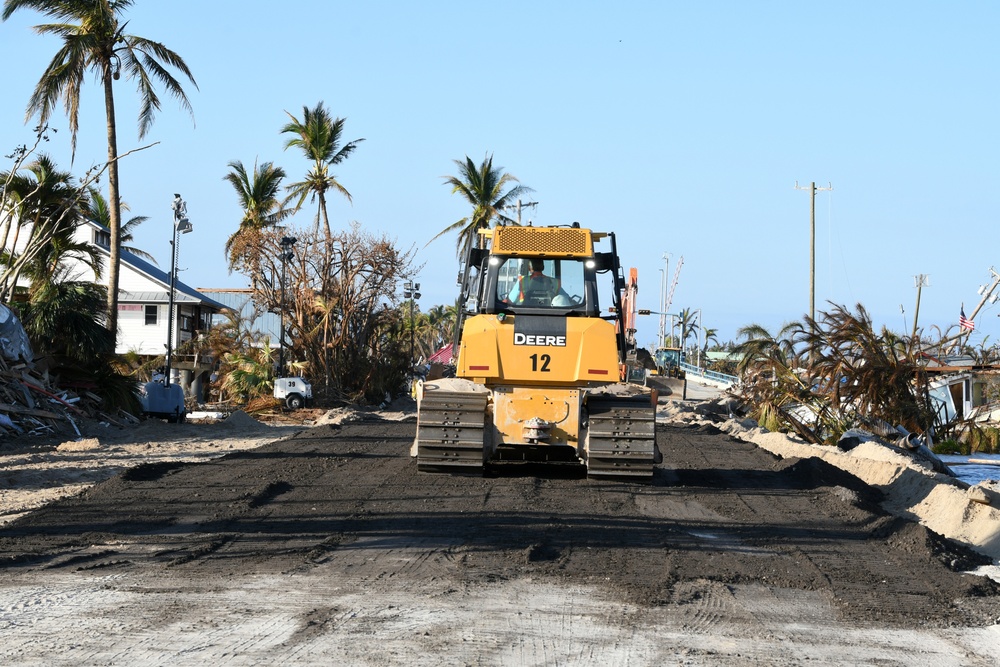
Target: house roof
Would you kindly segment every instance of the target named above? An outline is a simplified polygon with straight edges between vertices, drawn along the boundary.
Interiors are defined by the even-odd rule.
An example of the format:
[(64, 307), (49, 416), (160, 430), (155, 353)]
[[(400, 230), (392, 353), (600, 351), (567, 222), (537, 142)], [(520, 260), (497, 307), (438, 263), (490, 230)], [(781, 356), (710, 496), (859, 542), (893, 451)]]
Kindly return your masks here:
[[(158, 302), (169, 303), (169, 272), (160, 269), (149, 262), (123, 249), (120, 253), (121, 262), (127, 265), (163, 287), (163, 292), (150, 291), (134, 292), (120, 291), (119, 301), (130, 302)], [(175, 303), (197, 303), (220, 311), (228, 309), (226, 305), (206, 296), (179, 280), (175, 280)], [(110, 247), (97, 243), (93, 246), (110, 258)], [(111, 233), (108, 228), (92, 220), (86, 220), (89, 224), (96, 228)]]
[[(119, 303), (169, 303), (169, 293), (166, 291), (161, 292), (157, 291), (146, 291), (132, 292), (124, 290), (119, 290)], [(178, 290), (175, 292), (174, 303), (178, 304), (193, 303), (204, 303), (208, 302), (210, 306), (214, 300), (203, 298), (197, 299)], [(227, 308), (223, 304), (221, 308)]]
[(434, 363), (451, 364), (454, 362), (453, 349), (453, 343), (449, 343), (430, 356), (427, 361), (429, 363)]

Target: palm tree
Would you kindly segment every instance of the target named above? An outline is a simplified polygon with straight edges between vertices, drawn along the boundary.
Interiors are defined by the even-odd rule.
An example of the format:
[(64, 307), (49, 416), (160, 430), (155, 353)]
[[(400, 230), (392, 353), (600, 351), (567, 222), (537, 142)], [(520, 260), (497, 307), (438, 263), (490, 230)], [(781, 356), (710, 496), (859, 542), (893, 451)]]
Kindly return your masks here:
[[(504, 172), (502, 167), (493, 167), (493, 156), (488, 154), (478, 168), (467, 155), (464, 161), (454, 160), (459, 170), (459, 175), (447, 177), (445, 182), (452, 187), (452, 194), (460, 193), (472, 207), (472, 214), (451, 224), (434, 237), (432, 241), (447, 233), (457, 230), (459, 233), (456, 248), (459, 255), (475, 241), (478, 229), (488, 229), (492, 221), (498, 220), (508, 224), (517, 223), (501, 212), (526, 193), (533, 192), (531, 188), (520, 185), (518, 179), (512, 175)], [(505, 187), (518, 183), (504, 193)]]
[(336, 179), (330, 171), (331, 166), (339, 164), (349, 156), (363, 139), (357, 139), (340, 146), (345, 120), (340, 118), (333, 119), (320, 101), (313, 110), (303, 106), (303, 116), (301, 120), (286, 111), (291, 121), (282, 128), (282, 133), (296, 135), (286, 142), (285, 149), (298, 146), (312, 164), (304, 180), (287, 186), (290, 192), (289, 200), (298, 198), (293, 210), (299, 211), (308, 195), (311, 201), (318, 199), (318, 208), (315, 221), (315, 233), (319, 233), (321, 219), (324, 225), (327, 238), (331, 235), (326, 203), (326, 192), (331, 189), (336, 190), (352, 202), (351, 194)]
[[(75, 242), (72, 237), (86, 207), (85, 192), (78, 187), (70, 173), (59, 170), (49, 156), (41, 154), (21, 173), (1, 176), (9, 183), (5, 194), (18, 204), (11, 209), (17, 213), (7, 218), (3, 235), (5, 246), (9, 248), (0, 255), (0, 264), (5, 265), (0, 283), (0, 298), (8, 300), (22, 275), (34, 282), (51, 282), (67, 256), (75, 256), (87, 264), (100, 276), (101, 268), (98, 251), (88, 244)], [(10, 224), (14, 226), (12, 241), (6, 246)], [(27, 230), (27, 238), (21, 242), (22, 228)]]
[(110, 211), (109, 226), (111, 233), (109, 279), (107, 297), (107, 325), (113, 339), (117, 337), (117, 312), (121, 243), (119, 178), (117, 136), (113, 82), (119, 79), (123, 69), (128, 79), (134, 80), (140, 97), (138, 137), (142, 139), (148, 132), (161, 103), (153, 85), (156, 80), (190, 112), (191, 106), (181, 85), (168, 71), (165, 65), (180, 71), (197, 89), (197, 84), (183, 59), (161, 43), (124, 33), (128, 21), (120, 22), (121, 14), (134, 4), (134, 0), (5, 0), (2, 19), (6, 20), (16, 11), (23, 8), (32, 9), (61, 22), (34, 26), (38, 34), (57, 36), (63, 42), (37, 84), (27, 106), (27, 120), (38, 114), (40, 126), (47, 122), (59, 100), (63, 101), (69, 119), (72, 153), (75, 158), (81, 86), (88, 71), (95, 72), (103, 87), (106, 116), (108, 176)]
[(702, 354), (707, 358), (708, 351), (713, 341), (718, 345), (718, 340), (717, 335), (719, 331), (715, 328), (706, 328), (703, 330), (704, 338), (704, 344), (702, 350)]
[(428, 327), (426, 334), (428, 338), (428, 347), (431, 355), (452, 338), (455, 323), (456, 311), (453, 306), (435, 305), (427, 311)]
[(59, 355), (77, 363), (87, 363), (93, 360), (95, 350), (107, 349), (109, 333), (99, 317), (100, 307), (106, 296), (104, 287), (91, 282), (55, 279), (57, 280), (34, 282), (28, 302), (19, 304), (18, 308), (26, 331), (33, 344), (34, 351), (40, 355)]
[(238, 230), (229, 237), (225, 245), (230, 271), (238, 269), (249, 274), (252, 284), (257, 284), (261, 277), (259, 262), (262, 248), (262, 231), (279, 223), (292, 214), (293, 210), (284, 208), (278, 197), (282, 180), (286, 175), (285, 171), (269, 162), (254, 165), (252, 174), (248, 172), (241, 161), (231, 161), (228, 165), (231, 171), (223, 177), (232, 185), (237, 194), (243, 213)]
[[(737, 336), (744, 340), (736, 346), (732, 354), (738, 358), (737, 369), (741, 379), (742, 392), (751, 408), (751, 414), (761, 426), (775, 431), (789, 421), (787, 409), (790, 405), (800, 402), (808, 395), (808, 385), (799, 377), (798, 368), (799, 354), (795, 347), (794, 335), (802, 329), (800, 322), (793, 322), (784, 325), (775, 336), (760, 324), (751, 324), (738, 329)], [(792, 422), (800, 434), (809, 435), (808, 429), (796, 422)]]
[[(84, 214), (91, 220), (110, 229), (110, 207), (107, 200), (95, 186), (88, 187), (89, 200)], [(121, 238), (122, 244), (121, 249), (131, 254), (145, 259), (158, 266), (158, 264), (153, 256), (145, 251), (136, 247), (123, 245), (134, 240), (134, 230), (141, 224), (149, 220), (148, 216), (134, 216), (121, 226)], [(120, 207), (122, 211), (131, 210), (126, 202), (120, 201)]]
[(265, 335), (252, 329), (252, 317), (246, 317), (239, 311), (235, 309), (223, 311), (221, 321), (210, 328), (206, 334), (204, 345), (213, 359), (220, 360), (228, 353), (243, 353), (252, 348), (262, 346)]
[(222, 391), (228, 393), (230, 397), (250, 400), (268, 395), (273, 387), (275, 364), (269, 338), (265, 337), (261, 346), (224, 354), (221, 373), (223, 380), (221, 386)]
[(826, 396), (832, 414), (842, 422), (858, 419), (863, 423), (869, 418), (903, 426), (912, 432), (925, 432), (933, 424), (934, 414), (931, 408), (925, 368), (908, 353), (906, 341), (883, 326), (881, 331), (877, 331), (868, 312), (861, 304), (857, 304), (853, 313), (843, 306), (837, 305), (829, 312), (820, 313), (819, 318), (800, 334), (814, 365), (810, 370), (814, 380), (814, 392)]

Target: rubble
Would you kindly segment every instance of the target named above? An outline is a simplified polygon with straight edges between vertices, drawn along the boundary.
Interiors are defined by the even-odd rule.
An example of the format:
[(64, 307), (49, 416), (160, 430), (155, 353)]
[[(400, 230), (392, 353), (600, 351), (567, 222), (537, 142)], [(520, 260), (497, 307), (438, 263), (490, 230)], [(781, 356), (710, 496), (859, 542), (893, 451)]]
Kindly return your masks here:
[(119, 409), (113, 416), (102, 410), (102, 398), (84, 388), (77, 391), (52, 385), (47, 374), (40, 374), (26, 362), (10, 365), (0, 356), (0, 440), (3, 435), (24, 436), (74, 434), (77, 438), (82, 436), (79, 425), (82, 420), (98, 420), (120, 427), (138, 423), (138, 418)]

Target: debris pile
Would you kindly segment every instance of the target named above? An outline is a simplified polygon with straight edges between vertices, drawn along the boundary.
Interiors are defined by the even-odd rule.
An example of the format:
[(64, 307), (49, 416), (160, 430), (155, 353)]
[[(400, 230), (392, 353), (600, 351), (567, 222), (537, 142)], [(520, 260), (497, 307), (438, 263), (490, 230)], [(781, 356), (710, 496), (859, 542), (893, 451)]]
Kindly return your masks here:
[(53, 386), (48, 373), (41, 370), (31, 361), (33, 357), (28, 339), (21, 324), (12, 311), (0, 304), (0, 437), (7, 436), (72, 435), (78, 438), (83, 436), (79, 427), (81, 421), (94, 419), (118, 426), (138, 423), (138, 418), (119, 410), (114, 417), (101, 410), (102, 398), (82, 387), (71, 389)]
[(82, 436), (79, 424), (85, 420), (96, 420), (120, 427), (139, 423), (136, 417), (120, 410), (113, 416), (104, 412), (101, 407), (103, 401), (99, 396), (86, 389), (80, 388), (74, 390), (52, 386), (47, 375), (38, 372), (33, 365), (23, 361), (12, 365), (0, 355), (0, 434), (10, 436), (65, 435)]

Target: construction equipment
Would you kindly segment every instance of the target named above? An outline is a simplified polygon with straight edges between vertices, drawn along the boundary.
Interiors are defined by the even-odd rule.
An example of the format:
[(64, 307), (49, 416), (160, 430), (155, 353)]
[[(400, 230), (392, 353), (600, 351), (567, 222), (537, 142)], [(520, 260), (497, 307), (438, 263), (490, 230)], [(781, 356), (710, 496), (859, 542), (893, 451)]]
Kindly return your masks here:
[(312, 388), (311, 383), (299, 376), (291, 377), (276, 378), (274, 381), (273, 394), (274, 398), (282, 402), (288, 409), (293, 410), (299, 409), (307, 405), (313, 397)]
[[(413, 451), (419, 470), (482, 473), (489, 464), (506, 461), (543, 461), (585, 465), (588, 476), (649, 481), (660, 458), (655, 439), (655, 406), (649, 389), (624, 383), (627, 360), (634, 351), (622, 301), (627, 288), (617, 254), (614, 233), (595, 232), (575, 224), (561, 227), (502, 226), (479, 231), (481, 243), (469, 245), (460, 277), (462, 310), (456, 332), (456, 377), (424, 382), (417, 387), (418, 425)], [(602, 283), (612, 282), (612, 307), (603, 314), (598, 299), (599, 275)], [(595, 242), (609, 241), (609, 251), (594, 251)]]
[(660, 347), (655, 350), (653, 357), (656, 367), (655, 378), (651, 377), (647, 381), (649, 385), (658, 389), (662, 395), (678, 397), (684, 400), (687, 396), (686, 374), (681, 364), (681, 349), (676, 347)]
[(170, 423), (184, 423), (187, 413), (183, 388), (177, 383), (168, 383), (165, 375), (157, 375), (153, 380), (144, 384), (140, 391), (140, 399), (144, 415), (160, 419), (165, 419)]
[(680, 378), (684, 378), (685, 373), (681, 365), (681, 348), (677, 347), (661, 347), (656, 350), (654, 356), (659, 375)]

